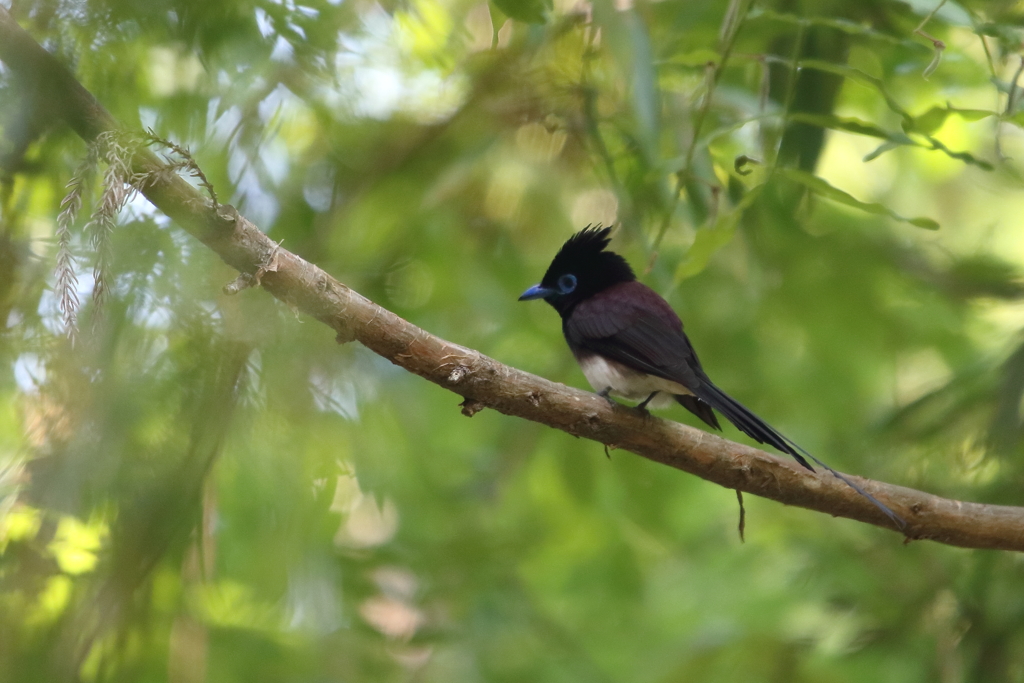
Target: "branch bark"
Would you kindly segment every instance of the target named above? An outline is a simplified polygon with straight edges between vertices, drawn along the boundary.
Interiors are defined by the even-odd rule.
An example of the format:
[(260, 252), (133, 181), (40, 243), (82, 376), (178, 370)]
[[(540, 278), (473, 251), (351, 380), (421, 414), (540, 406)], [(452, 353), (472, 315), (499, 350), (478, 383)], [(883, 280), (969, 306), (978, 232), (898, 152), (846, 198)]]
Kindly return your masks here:
[[(641, 415), (632, 409), (612, 406), (594, 394), (558, 384), (502, 364), (478, 352), (436, 337), (353, 291), (316, 266), (277, 245), (231, 206), (215, 204), (178, 176), (160, 172), (162, 164), (152, 152), (139, 151), (134, 158), (135, 171), (153, 180), (141, 188), (145, 197), (242, 274), (246, 274), (274, 296), (335, 329), (339, 342), (356, 340), (393, 363), (465, 398), (462, 411), (469, 416), (484, 407), (539, 423), (645, 457), (734, 490), (894, 530), (894, 524), (870, 502), (827, 473), (811, 474), (791, 461), (678, 423)], [(906, 539), (929, 539), (952, 546), (1024, 551), (1024, 508), (955, 501), (907, 488), (847, 475), (907, 521)], [(118, 123), (94, 97), (0, 7), (0, 59), (21, 82), (38, 88), (69, 126), (89, 142), (104, 132), (118, 130)]]

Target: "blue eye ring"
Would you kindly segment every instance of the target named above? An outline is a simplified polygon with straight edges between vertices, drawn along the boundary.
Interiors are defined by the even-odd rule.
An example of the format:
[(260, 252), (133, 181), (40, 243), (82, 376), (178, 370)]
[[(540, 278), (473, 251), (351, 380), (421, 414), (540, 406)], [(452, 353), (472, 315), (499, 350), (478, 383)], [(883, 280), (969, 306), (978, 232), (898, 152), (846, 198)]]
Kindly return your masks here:
[(564, 295), (572, 293), (575, 289), (577, 285), (577, 278), (571, 274), (566, 274), (558, 277), (557, 285), (560, 293)]

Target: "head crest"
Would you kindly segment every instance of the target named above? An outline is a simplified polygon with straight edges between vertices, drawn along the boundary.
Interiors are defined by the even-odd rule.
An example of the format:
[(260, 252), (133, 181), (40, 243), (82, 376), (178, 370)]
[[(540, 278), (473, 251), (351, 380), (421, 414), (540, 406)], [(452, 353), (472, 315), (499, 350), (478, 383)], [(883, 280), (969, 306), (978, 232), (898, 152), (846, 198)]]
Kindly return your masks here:
[(611, 240), (610, 235), (612, 228), (598, 225), (587, 227), (570, 237), (563, 245), (551, 263), (546, 277), (556, 277), (564, 273), (573, 273), (584, 276), (595, 286), (634, 280), (635, 275), (623, 257), (606, 249)]
[(556, 257), (566, 254), (575, 254), (583, 256), (589, 255), (593, 257), (603, 251), (610, 243), (611, 227), (593, 226), (588, 226), (572, 236), (564, 243)]
[(589, 226), (571, 237), (565, 242), (554, 258), (542, 282), (546, 287), (556, 287), (560, 276), (571, 274), (577, 279), (579, 286), (572, 297), (567, 298), (569, 304), (618, 283), (631, 281), (636, 279), (633, 271), (622, 256), (606, 249), (610, 241), (611, 227)]

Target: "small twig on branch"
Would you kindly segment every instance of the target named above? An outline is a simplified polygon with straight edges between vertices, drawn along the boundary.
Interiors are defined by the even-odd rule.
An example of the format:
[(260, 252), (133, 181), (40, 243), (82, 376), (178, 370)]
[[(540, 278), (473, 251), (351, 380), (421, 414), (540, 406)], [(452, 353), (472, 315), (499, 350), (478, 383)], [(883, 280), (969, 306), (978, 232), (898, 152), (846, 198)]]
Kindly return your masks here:
[(739, 507), (739, 511), (738, 532), (741, 543), (745, 542), (745, 509), (742, 492), (737, 489), (736, 494)]
[(462, 414), (467, 417), (472, 417), (486, 407), (484, 404), (474, 399), (466, 398), (460, 405)]
[[(393, 363), (463, 397), (472, 412), (488, 408), (629, 451), (734, 490), (895, 530), (893, 521), (842, 482), (824, 473), (812, 474), (792, 461), (673, 422), (639, 415), (633, 409), (610, 405), (600, 396), (558, 384), (502, 364), (477, 352), (436, 337), (372, 302), (286, 249), (276, 248), (276, 270), (263, 273), (261, 286), (280, 300), (333, 328), (344, 339), (352, 338)], [(908, 522), (907, 539), (928, 539), (954, 546), (1024, 551), (1024, 508), (980, 504), (940, 498), (924, 492), (851, 476), (858, 484)], [(256, 274), (277, 245), (253, 224), (224, 204), (221, 211), (213, 210), (200, 191), (175, 174), (161, 174), (162, 163), (150, 150), (140, 149), (135, 151), (131, 169), (153, 179), (141, 189), (151, 202), (240, 272)], [(0, 6), (0, 60), (27, 82), (36, 82), (50, 94), (56, 111), (86, 140), (91, 141), (105, 131), (119, 130), (116, 120)], [(452, 367), (465, 368), (453, 374)]]
[(272, 250), (261, 263), (253, 274), (245, 272), (240, 273), (233, 281), (223, 287), (223, 292), (227, 295), (233, 295), (247, 288), (261, 285), (263, 276), (268, 272), (272, 272), (277, 270), (277, 258), (280, 248), (280, 242), (274, 242)]

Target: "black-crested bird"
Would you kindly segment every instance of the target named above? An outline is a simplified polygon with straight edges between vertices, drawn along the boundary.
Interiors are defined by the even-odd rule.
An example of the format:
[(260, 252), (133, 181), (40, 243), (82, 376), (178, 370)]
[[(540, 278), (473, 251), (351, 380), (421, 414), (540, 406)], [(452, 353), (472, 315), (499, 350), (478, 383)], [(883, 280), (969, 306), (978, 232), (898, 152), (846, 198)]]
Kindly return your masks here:
[(641, 401), (638, 408), (665, 407), (675, 400), (714, 429), (721, 429), (715, 409), (756, 442), (769, 445), (795, 458), (799, 464), (813, 472), (809, 458), (868, 499), (902, 528), (906, 522), (862, 488), (803, 449), (716, 386), (706, 375), (676, 313), (662, 297), (638, 280), (623, 256), (607, 250), (611, 228), (589, 227), (570, 237), (558, 252), (540, 283), (526, 290), (518, 300), (543, 299), (560, 313), (564, 336), (589, 383), (602, 397), (616, 396)]

